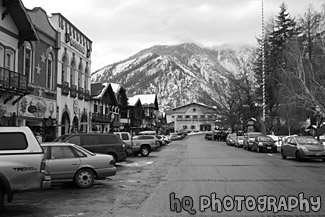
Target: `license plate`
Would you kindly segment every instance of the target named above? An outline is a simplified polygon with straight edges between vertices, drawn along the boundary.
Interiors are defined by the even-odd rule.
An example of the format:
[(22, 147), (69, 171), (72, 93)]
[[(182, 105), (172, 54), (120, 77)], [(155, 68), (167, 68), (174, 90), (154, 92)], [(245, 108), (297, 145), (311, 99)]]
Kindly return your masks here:
[(271, 147), (267, 147), (267, 149), (271, 149)]

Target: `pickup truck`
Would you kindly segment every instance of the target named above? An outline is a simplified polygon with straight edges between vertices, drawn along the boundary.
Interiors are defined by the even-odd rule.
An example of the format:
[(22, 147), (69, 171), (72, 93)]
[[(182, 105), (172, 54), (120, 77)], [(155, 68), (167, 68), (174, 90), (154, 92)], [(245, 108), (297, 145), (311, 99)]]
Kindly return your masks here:
[(0, 200), (0, 209), (4, 207), (5, 197), (9, 203), (12, 202), (14, 193), (34, 190), (46, 189), (50, 187), (51, 183), (51, 177), (46, 173), (47, 167), (45, 161), (44, 152), (36, 138), (29, 127), (0, 127)]
[(159, 146), (159, 142), (157, 137), (153, 135), (137, 135), (132, 137), (132, 147), (134, 155), (136, 156), (140, 153), (141, 156), (147, 156), (151, 153), (150, 152), (157, 150)]

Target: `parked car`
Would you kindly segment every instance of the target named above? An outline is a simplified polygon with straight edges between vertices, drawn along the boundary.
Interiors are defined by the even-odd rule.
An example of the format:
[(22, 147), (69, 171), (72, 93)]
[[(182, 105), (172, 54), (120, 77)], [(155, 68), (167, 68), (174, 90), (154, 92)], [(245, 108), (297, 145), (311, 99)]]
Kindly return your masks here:
[(50, 188), (51, 183), (51, 179), (47, 172), (47, 166), (45, 160), (44, 153), (40, 145), (35, 136), (29, 127), (0, 127), (0, 201), (0, 209), (2, 209), (4, 205), (5, 197), (8, 203), (12, 202), (14, 193), (21, 192), (44, 189)]
[(154, 135), (138, 135), (132, 137), (133, 143), (133, 154), (136, 156), (140, 153), (141, 156), (147, 156), (153, 151), (157, 150), (157, 149), (159, 146), (159, 142), (156, 136)]
[(243, 146), (244, 140), (244, 136), (237, 136), (235, 142), (234, 146), (237, 148), (242, 148)]
[(262, 136), (263, 134), (260, 132), (246, 132), (248, 133), (244, 134), (244, 141), (243, 148), (249, 151), (253, 150), (252, 149), (253, 143), (256, 137), (258, 136)]
[(117, 170), (115, 166), (114, 158), (110, 155), (104, 154), (95, 154), (77, 145), (69, 143), (50, 142), (46, 143), (42, 143), (41, 145), (45, 153), (47, 168), (48, 166), (48, 173), (51, 177), (52, 183), (61, 182), (74, 182), (78, 188), (87, 188), (93, 185), (95, 179), (100, 180), (110, 176), (114, 176)]
[(158, 135), (156, 136), (160, 144), (160, 146), (165, 146), (167, 143), (165, 139), (164, 139), (162, 135)]
[(229, 146), (234, 146), (235, 144), (236, 139), (237, 135), (235, 134), (228, 134), (227, 138), (226, 139), (226, 144)]
[(270, 135), (266, 135), (272, 138), (273, 139), (275, 146), (276, 144), (277, 150), (278, 151), (280, 152), (281, 148), (282, 140), (284, 136)]
[(277, 151), (277, 147), (274, 142), (274, 141), (271, 137), (262, 135), (263, 136), (257, 136), (254, 141), (252, 147), (252, 151), (261, 152), (272, 152), (276, 153)]
[(54, 140), (54, 142), (63, 142), (72, 143), (80, 146), (94, 153), (108, 154), (114, 157), (115, 162), (121, 162), (126, 160), (127, 156), (125, 149), (125, 143), (121, 140), (119, 136), (112, 133), (76, 133), (74, 134), (67, 134), (60, 137)]
[(210, 131), (206, 133), (204, 137), (206, 140), (215, 140), (214, 136), (214, 132), (212, 131)]
[(114, 132), (114, 134), (118, 135), (120, 138), (125, 144), (125, 150), (128, 157), (131, 156), (132, 156), (133, 152), (133, 148), (132, 137), (130, 133), (128, 132)]
[(288, 136), (283, 142), (281, 148), (281, 155), (282, 159), (286, 159), (288, 157), (293, 157), (297, 159), (299, 161), (306, 159), (322, 159), (323, 162), (325, 162), (325, 149), (322, 143), (320, 142), (316, 139), (310, 136)]
[(168, 136), (164, 135), (161, 135), (163, 140), (167, 143), (165, 144), (169, 144), (171, 141)]
[(174, 133), (171, 133), (169, 137), (170, 140), (173, 141), (177, 140), (181, 140), (181, 138), (178, 134)]

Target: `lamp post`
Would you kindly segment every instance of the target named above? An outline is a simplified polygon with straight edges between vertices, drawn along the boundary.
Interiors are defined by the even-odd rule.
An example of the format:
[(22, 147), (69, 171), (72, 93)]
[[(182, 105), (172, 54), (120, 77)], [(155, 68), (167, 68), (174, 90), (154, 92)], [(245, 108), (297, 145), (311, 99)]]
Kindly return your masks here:
[(261, 0), (262, 6), (262, 120), (261, 125), (262, 125), (261, 129), (262, 133), (266, 134), (265, 117), (266, 104), (265, 91), (265, 49), (265, 37), (264, 20), (264, 7), (263, 0)]

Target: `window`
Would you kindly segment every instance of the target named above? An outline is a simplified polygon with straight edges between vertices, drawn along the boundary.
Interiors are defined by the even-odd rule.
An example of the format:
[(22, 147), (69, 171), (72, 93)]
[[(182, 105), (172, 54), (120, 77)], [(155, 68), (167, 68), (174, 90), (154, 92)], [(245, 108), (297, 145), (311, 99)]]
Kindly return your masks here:
[(186, 115), (185, 118), (188, 119), (191, 117), (188, 115)]
[(25, 150), (28, 146), (28, 144), (25, 135), (22, 133), (17, 133), (13, 132), (15, 133), (0, 133), (0, 142), (1, 140), (0, 146), (0, 150)]
[(52, 147), (51, 148), (51, 159), (62, 159), (75, 158), (75, 156), (72, 151), (70, 147), (66, 146), (54, 146)]
[(197, 121), (198, 117), (197, 115), (193, 115), (192, 117), (195, 121), (196, 119)]
[(191, 125), (191, 129), (196, 129), (195, 125)]
[(80, 136), (73, 136), (67, 140), (68, 141), (65, 141), (73, 144), (80, 145), (81, 144), (80, 140)]
[(182, 115), (178, 115), (177, 118), (182, 118), (183, 116)]
[(83, 145), (88, 145), (86, 146), (91, 145), (96, 145), (100, 144), (99, 141), (99, 139), (97, 135), (86, 135), (84, 136), (83, 137)]
[(80, 57), (80, 62), (78, 68), (78, 87), (82, 88), (80, 87), (82, 87), (82, 73), (83, 69), (82, 64), (82, 60)]
[(114, 144), (118, 143), (119, 139), (118, 141), (117, 135), (102, 135), (104, 136), (100, 136), (99, 141), (100, 144)]
[(189, 127), (187, 125), (183, 125), (183, 129), (185, 130)]
[(174, 118), (174, 116), (170, 116), (173, 118)]
[(88, 62), (86, 62), (85, 76), (84, 83), (84, 89), (87, 90), (88, 90), (88, 86), (89, 80), (88, 82), (89, 76)]
[(54, 89), (53, 85), (54, 81), (53, 83), (54, 78), (53, 71), (53, 59), (52, 54), (48, 54), (47, 59), (47, 66), (46, 83), (46, 87), (50, 89)]
[(68, 60), (66, 56), (64, 56), (62, 62), (62, 76), (61, 80), (62, 78), (62, 84), (64, 80), (66, 82), (68, 81), (67, 78), (68, 61)]
[(205, 115), (201, 115), (200, 118), (204, 119), (205, 117)]
[(129, 140), (129, 138), (128, 134), (122, 133), (121, 136), (122, 140)]
[(94, 104), (94, 113), (95, 113), (99, 112), (97, 110), (98, 107), (97, 104)]
[(103, 111), (103, 106), (101, 104), (99, 113), (101, 113), (102, 115)]
[(105, 114), (109, 114), (109, 112), (108, 107), (105, 107)]
[(196, 112), (196, 108), (193, 108), (193, 112)]
[(24, 75), (28, 75), (28, 79), (29, 83), (32, 83), (33, 81), (33, 73), (31, 69), (32, 57), (32, 48), (30, 43), (28, 42), (25, 43), (24, 56), (24, 69), (23, 73)]
[(5, 68), (10, 70), (14, 70), (14, 53), (12, 51), (8, 50), (6, 50), (5, 53)]
[(4, 65), (4, 61), (3, 63), (4, 57), (4, 48), (2, 47), (0, 47), (0, 67), (3, 67)]
[(70, 85), (74, 85), (75, 83), (75, 77), (76, 65), (74, 55), (73, 53), (73, 60), (71, 64), (71, 68), (70, 79)]
[(73, 149), (78, 157), (86, 157), (86, 155), (77, 149), (75, 148)]

